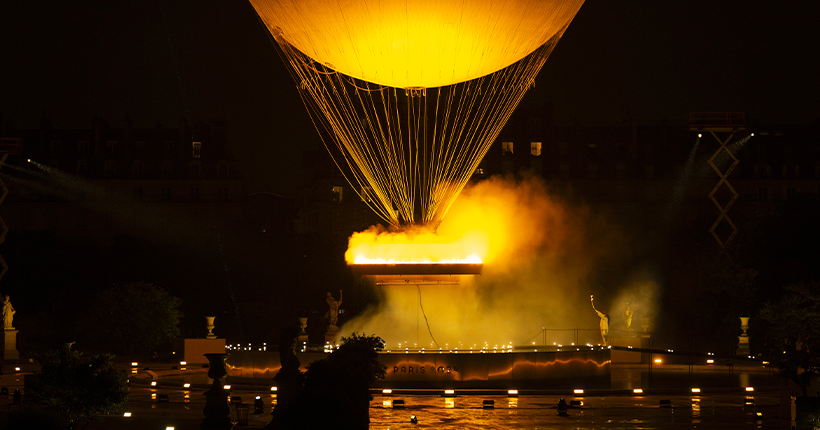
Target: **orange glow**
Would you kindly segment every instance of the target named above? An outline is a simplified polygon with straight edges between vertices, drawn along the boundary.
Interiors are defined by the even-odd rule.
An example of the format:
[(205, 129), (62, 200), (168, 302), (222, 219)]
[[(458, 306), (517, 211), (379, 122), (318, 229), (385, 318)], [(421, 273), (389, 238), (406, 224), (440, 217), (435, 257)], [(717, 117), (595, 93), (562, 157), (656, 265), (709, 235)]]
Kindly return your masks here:
[(633, 388), (633, 393), (636, 394), (642, 394), (643, 392), (644, 391), (640, 388), (635, 388), (634, 390)]
[(584, 390), (582, 389), (575, 389), (573, 390), (574, 394), (583, 394), (584, 392)]
[(410, 229), (399, 232), (389, 232), (380, 227), (372, 227), (366, 231), (355, 233), (351, 236), (345, 257), (347, 264), (482, 264), (481, 253), (487, 253), (486, 236), (475, 232), (467, 232), (459, 237), (447, 237), (438, 235), (430, 230), (420, 227)]
[(749, 392), (753, 392), (754, 390), (754, 388), (752, 387), (745, 387), (745, 391)]
[(701, 392), (700, 388), (693, 388), (691, 389), (692, 393), (699, 393)]
[(658, 364), (662, 363), (662, 361), (659, 357), (658, 359), (655, 359), (654, 362)]

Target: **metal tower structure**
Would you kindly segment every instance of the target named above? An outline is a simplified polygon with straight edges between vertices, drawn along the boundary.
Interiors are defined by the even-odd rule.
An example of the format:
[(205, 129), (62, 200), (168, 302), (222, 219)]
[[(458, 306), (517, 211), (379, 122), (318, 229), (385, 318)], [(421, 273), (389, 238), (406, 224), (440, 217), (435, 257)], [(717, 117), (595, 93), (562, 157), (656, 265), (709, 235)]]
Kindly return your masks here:
[[(728, 211), (737, 199), (739, 195), (732, 185), (728, 181), (729, 176), (739, 162), (727, 145), (738, 131), (744, 130), (746, 126), (745, 112), (695, 112), (689, 114), (688, 121), (690, 130), (697, 131), (700, 138), (703, 132), (707, 132), (719, 142), (719, 147), (707, 162), (719, 176), (719, 180), (708, 195), (719, 210), (719, 215), (709, 230), (720, 246), (725, 248), (733, 239), (739, 230), (728, 215)], [(725, 171), (721, 172), (720, 168), (715, 164), (715, 159), (724, 151), (732, 161), (730, 165)], [(732, 230), (724, 242), (715, 231), (720, 224), (724, 219)], [(715, 195), (724, 184), (731, 194), (729, 201), (723, 205), (718, 201)], [(718, 137), (719, 132), (725, 139)]]

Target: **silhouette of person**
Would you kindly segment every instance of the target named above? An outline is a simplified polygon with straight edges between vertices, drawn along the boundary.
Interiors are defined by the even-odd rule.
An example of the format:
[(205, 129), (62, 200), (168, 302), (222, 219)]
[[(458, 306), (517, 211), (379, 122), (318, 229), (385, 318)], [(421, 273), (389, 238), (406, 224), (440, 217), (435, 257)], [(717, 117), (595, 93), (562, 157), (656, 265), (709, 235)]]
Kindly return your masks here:
[(593, 296), (591, 294), (591, 302), (593, 309), (597, 314), (600, 318), (600, 327), (603, 343), (604, 346), (608, 346), (609, 317), (606, 311), (601, 312), (595, 308), (593, 300)]

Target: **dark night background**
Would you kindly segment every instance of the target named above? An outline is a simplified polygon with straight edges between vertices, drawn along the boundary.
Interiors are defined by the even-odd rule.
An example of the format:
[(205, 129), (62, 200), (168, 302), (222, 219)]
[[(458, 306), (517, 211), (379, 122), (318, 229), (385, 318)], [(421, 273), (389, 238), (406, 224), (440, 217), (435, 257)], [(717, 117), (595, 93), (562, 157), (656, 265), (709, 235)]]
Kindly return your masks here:
[[(190, 122), (227, 120), (231, 149), (242, 166), (246, 194), (266, 192), (298, 200), (303, 179), (303, 151), (324, 149), (289, 75), (250, 4), (243, 1), (128, 1), (36, 2), (13, 0), (0, 4), (0, 108), (7, 128), (35, 130), (44, 114), (57, 129), (89, 128), (95, 115), (119, 125), (127, 113), (136, 127), (151, 128), (158, 122), (173, 128), (183, 118)], [(662, 123), (684, 125), (688, 111), (743, 111), (753, 124), (816, 124), (820, 117), (820, 66), (816, 53), (820, 37), (816, 22), (820, 3), (777, 3), (733, 1), (610, 2), (590, 0), (583, 6), (541, 72), (529, 101), (552, 101), (557, 125), (619, 125), (630, 118), (648, 126)], [(337, 277), (345, 271), (339, 253), (345, 244), (327, 244), (322, 237), (300, 242), (286, 233), (276, 238), (253, 235), (249, 226), (233, 226), (220, 240), (205, 237), (192, 254), (190, 244), (157, 247), (133, 238), (121, 238), (107, 247), (67, 241), (45, 234), (11, 232), (1, 250), (12, 268), (3, 283), (14, 285), (22, 299), (15, 302), (20, 320), (38, 306), (38, 322), (27, 322), (30, 331), (43, 330), (78, 311), (82, 298), (111, 281), (151, 280), (186, 300), (184, 335), (198, 335), (203, 312), (226, 312), (227, 303), (249, 315), (268, 314), (269, 320), (244, 321), (247, 341), (272, 340), (284, 318), (323, 307), (322, 294), (313, 301), (300, 296), (321, 292), (324, 283), (353, 284), (352, 276)], [(815, 212), (798, 210), (768, 221), (771, 225), (748, 239), (743, 264), (763, 266), (781, 264), (765, 255), (773, 255), (802, 269), (790, 282), (818, 277), (812, 265), (815, 231), (788, 226), (812, 226)], [(775, 253), (771, 244), (787, 234), (802, 241), (792, 242), (787, 254)], [(670, 256), (665, 273), (686, 273), (685, 264)], [(763, 269), (760, 283), (787, 281)], [(363, 307), (368, 297), (351, 297), (346, 306)], [(238, 331), (229, 317), (216, 322), (228, 325), (232, 334)], [(678, 297), (673, 298), (696, 303), (709, 297)], [(686, 226), (671, 235), (686, 240)], [(687, 252), (669, 244), (667, 253)], [(723, 297), (738, 297), (737, 291), (727, 291)], [(180, 290), (195, 285), (197, 293)], [(768, 248), (771, 254), (755, 253)]]

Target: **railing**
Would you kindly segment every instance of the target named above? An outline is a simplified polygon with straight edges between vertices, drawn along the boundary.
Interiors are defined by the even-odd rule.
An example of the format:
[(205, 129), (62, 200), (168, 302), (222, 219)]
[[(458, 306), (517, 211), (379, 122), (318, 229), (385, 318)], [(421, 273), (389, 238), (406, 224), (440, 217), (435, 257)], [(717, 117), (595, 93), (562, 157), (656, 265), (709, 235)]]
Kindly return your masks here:
[(23, 147), (23, 138), (0, 138), (0, 153), (9, 154), (18, 154), (22, 153)]

